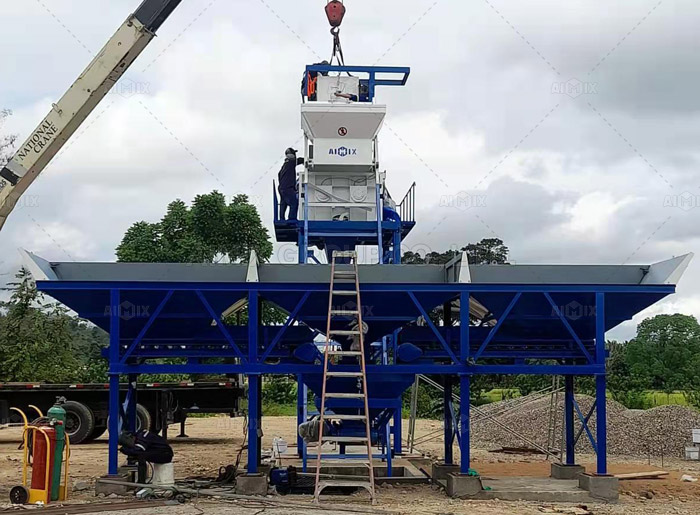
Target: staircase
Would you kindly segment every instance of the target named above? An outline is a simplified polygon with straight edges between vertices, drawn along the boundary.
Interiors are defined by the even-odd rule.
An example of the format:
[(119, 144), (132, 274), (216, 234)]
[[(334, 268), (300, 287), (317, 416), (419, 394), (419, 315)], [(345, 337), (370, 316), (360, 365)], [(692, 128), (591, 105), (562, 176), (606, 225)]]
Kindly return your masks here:
[[(365, 488), (369, 493), (372, 504), (376, 503), (372, 455), (372, 448), (369, 416), (362, 313), (360, 298), (357, 255), (355, 251), (346, 252), (334, 251), (332, 255), (330, 288), (327, 323), (319, 430), (315, 483), (315, 503), (320, 502), (320, 496), (325, 488)], [(321, 480), (321, 470), (323, 458), (322, 445), (327, 442), (337, 443), (343, 445), (366, 445), (367, 452), (366, 457), (358, 458), (364, 461), (368, 468), (368, 480)], [(338, 436), (324, 433), (326, 422), (335, 421), (364, 421), (366, 436)], [(326, 414), (326, 403), (327, 399), (354, 399), (362, 402), (357, 414)], [(357, 378), (357, 392), (333, 392), (328, 389), (329, 378)], [(353, 348), (349, 350), (335, 350), (332, 346), (332, 337), (351, 337), (354, 341)], [(347, 358), (359, 360), (354, 371), (345, 366), (342, 371), (334, 370), (335, 358)], [(340, 318), (347, 319), (349, 316), (354, 322), (355, 329), (332, 329), (332, 320)], [(341, 304), (350, 297), (356, 297), (356, 309), (337, 309), (334, 300), (342, 299), (337, 304)], [(336, 259), (352, 260), (352, 270), (336, 270)], [(337, 283), (349, 283), (354, 285), (354, 290), (335, 289)]]

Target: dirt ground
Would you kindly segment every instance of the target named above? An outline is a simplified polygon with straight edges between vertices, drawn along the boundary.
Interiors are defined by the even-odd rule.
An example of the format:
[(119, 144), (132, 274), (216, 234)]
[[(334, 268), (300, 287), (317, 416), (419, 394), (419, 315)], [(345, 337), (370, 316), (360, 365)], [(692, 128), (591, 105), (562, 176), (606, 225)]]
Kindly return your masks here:
[[(609, 473), (667, 470), (671, 473), (666, 479), (621, 481), (621, 502), (614, 505), (588, 505), (594, 514), (638, 513), (643, 514), (700, 514), (700, 483), (680, 482), (680, 476), (686, 474), (700, 478), (700, 464), (673, 459), (651, 461), (629, 458), (610, 458)], [(188, 439), (173, 439), (176, 476), (180, 478), (195, 476), (216, 476), (220, 466), (233, 463), (242, 441), (243, 419), (215, 418), (189, 419), (187, 426)], [(535, 503), (490, 501), (467, 501), (448, 499), (439, 487), (424, 485), (399, 487), (383, 486), (379, 488), (379, 503), (375, 512), (448, 514), (457, 513), (506, 515), (547, 513), (547, 504)], [(508, 455), (473, 448), (472, 466), (483, 476), (522, 476), (545, 477), (549, 475), (550, 463), (542, 456)], [(106, 438), (92, 443), (74, 447), (71, 460), (71, 481), (73, 485), (87, 481), (91, 489), (72, 494), (73, 502), (106, 502), (93, 496), (94, 479), (106, 473), (107, 451)], [(270, 506), (275, 497), (259, 503), (233, 504), (222, 501), (192, 503), (182, 506), (171, 506), (138, 510), (138, 515), (185, 515), (207, 513), (275, 514), (298, 513), (300, 508)], [(18, 447), (21, 431), (17, 429), (0, 430), (0, 511), (10, 506), (4, 504), (10, 488), (20, 483), (22, 453)], [(291, 417), (265, 417), (263, 421), (263, 449), (270, 449), (273, 436), (280, 436), (291, 444), (295, 442), (295, 419)], [(362, 496), (351, 496), (329, 500), (366, 511), (370, 508)], [(418, 447), (429, 458), (442, 456), (442, 439), (437, 439)], [(308, 511), (315, 511), (308, 496), (286, 496), (279, 499), (286, 503), (296, 503)], [(417, 423), (417, 435), (427, 434), (440, 428), (441, 422), (422, 420)], [(578, 461), (592, 471), (595, 457), (591, 455), (581, 455)], [(557, 510), (569, 509), (566, 505), (558, 505)], [(459, 450), (455, 447), (455, 459), (459, 458)]]

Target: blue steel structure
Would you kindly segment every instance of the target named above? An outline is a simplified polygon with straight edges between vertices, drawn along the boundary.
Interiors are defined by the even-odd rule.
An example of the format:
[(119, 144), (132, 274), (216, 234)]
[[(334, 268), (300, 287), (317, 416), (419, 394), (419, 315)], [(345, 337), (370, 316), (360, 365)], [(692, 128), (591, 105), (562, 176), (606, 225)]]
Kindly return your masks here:
[[(671, 293), (691, 257), (685, 256), (650, 265), (473, 265), (463, 255), (444, 265), (400, 265), (401, 241), (415, 225), (413, 214), (415, 191), (413, 187), (396, 211), (401, 219), (385, 220), (381, 192), (377, 191), (378, 222), (314, 221), (279, 222), (274, 194), (275, 228), (278, 241), (298, 242), (300, 264), (259, 264), (253, 253), (248, 264), (191, 264), (51, 263), (29, 254), (38, 288), (111, 334), (108, 352), (110, 389), (109, 474), (117, 473), (119, 424), (135, 427), (136, 379), (140, 374), (244, 374), (248, 380), (249, 447), (247, 471), (254, 474), (261, 461), (262, 375), (293, 375), (299, 381), (298, 422), (307, 421), (306, 390), (320, 393), (322, 372), (321, 355), (315, 341), (326, 329), (330, 275), (329, 265), (307, 264), (309, 246), (341, 241), (345, 247), (378, 245), (379, 265), (359, 265), (363, 318), (367, 325), (366, 345), (369, 403), (375, 444), (385, 449), (377, 455), (390, 459), (401, 452), (401, 396), (419, 373), (442, 377), (445, 391), (445, 462), (452, 463), (452, 442), (456, 439), (461, 450), (460, 471), (467, 474), (470, 466), (469, 402), (455, 408), (451, 401), (452, 384), (458, 382), (462, 399), (469, 399), (472, 376), (483, 374), (544, 374), (565, 376), (566, 463), (575, 464), (575, 416), (579, 418), (597, 453), (597, 474), (606, 474), (605, 333)], [(594, 435), (573, 396), (575, 376), (595, 376), (597, 424)], [(409, 69), (400, 80), (378, 79), (384, 68), (333, 67), (334, 71), (368, 72), (366, 101), (373, 100), (376, 85), (404, 85)], [(271, 326), (261, 323), (261, 301), (283, 308), (290, 315), (284, 324)], [(240, 305), (248, 305), (247, 324), (230, 326), (222, 323), (223, 312)], [(428, 314), (442, 306), (446, 322), (436, 325)], [(129, 378), (130, 389), (122, 397), (118, 387), (121, 376)], [(341, 411), (353, 408), (340, 398), (328, 409)], [(334, 370), (351, 369), (341, 362)], [(352, 433), (351, 425), (336, 430)], [(307, 71), (324, 71), (319, 67), (309, 67)]]

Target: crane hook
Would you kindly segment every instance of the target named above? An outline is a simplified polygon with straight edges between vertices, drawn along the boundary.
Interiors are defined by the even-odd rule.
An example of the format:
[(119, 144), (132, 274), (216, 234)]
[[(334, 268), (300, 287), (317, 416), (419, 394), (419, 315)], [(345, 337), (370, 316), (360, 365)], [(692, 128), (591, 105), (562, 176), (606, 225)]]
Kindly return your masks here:
[(342, 23), (344, 16), (346, 12), (346, 8), (341, 0), (330, 0), (327, 4), (325, 8), (326, 14), (329, 22), (334, 29), (339, 27)]

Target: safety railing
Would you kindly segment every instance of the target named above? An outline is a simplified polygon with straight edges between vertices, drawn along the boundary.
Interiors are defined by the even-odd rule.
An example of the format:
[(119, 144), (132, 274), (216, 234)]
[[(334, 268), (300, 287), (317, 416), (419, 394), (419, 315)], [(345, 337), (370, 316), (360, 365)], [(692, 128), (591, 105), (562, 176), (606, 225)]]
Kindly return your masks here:
[(401, 202), (399, 203), (398, 208), (399, 214), (402, 222), (415, 222), (415, 195), (416, 183), (414, 182), (411, 186)]

